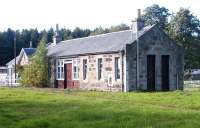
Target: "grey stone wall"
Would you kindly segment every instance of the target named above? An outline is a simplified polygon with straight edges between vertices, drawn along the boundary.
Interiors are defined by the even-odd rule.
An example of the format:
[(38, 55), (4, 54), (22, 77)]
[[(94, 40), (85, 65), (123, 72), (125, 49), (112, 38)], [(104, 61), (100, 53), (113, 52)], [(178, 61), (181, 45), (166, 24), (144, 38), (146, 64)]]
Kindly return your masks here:
[(48, 86), (53, 87), (55, 87), (56, 83), (56, 59), (52, 58), (49, 58), (48, 62), (49, 68), (48, 74), (49, 76), (49, 83), (50, 85)]
[[(147, 88), (147, 55), (156, 55), (156, 62), (155, 67), (156, 67), (155, 71), (156, 77), (156, 90), (161, 90), (161, 56), (164, 55), (168, 55), (170, 56), (169, 63), (169, 74), (170, 72), (169, 78), (170, 86), (170, 90), (181, 89), (183, 89), (183, 67), (184, 65), (183, 60), (184, 56), (183, 53), (183, 49), (174, 42), (162, 31), (157, 27), (153, 27), (150, 31), (146, 33), (141, 37), (139, 39), (139, 73), (140, 83), (138, 89), (142, 90), (146, 90)], [(126, 78), (129, 91), (134, 90), (136, 90), (136, 42), (126, 46), (126, 61), (127, 65), (126, 70)]]
[[(113, 54), (108, 54), (90, 55), (80, 56), (73, 58), (60, 58), (63, 60), (67, 60), (71, 62), (72, 62), (72, 69), (73, 67), (73, 61), (76, 60), (77, 60), (78, 67), (79, 71), (79, 78), (75, 80), (79, 82), (79, 88), (83, 90), (90, 90), (109, 91), (122, 91), (122, 61), (121, 61), (120, 62), (120, 79), (115, 80), (115, 57), (119, 57), (121, 59), (120, 60), (123, 58), (122, 57), (121, 53), (111, 53)], [(49, 67), (50, 86), (54, 88), (57, 83), (56, 82), (56, 59), (49, 59)], [(102, 58), (102, 63), (103, 67), (102, 68), (102, 77), (99, 81), (98, 78), (98, 74), (97, 70), (98, 66), (98, 58)], [(87, 61), (87, 76), (85, 80), (83, 80), (83, 60), (86, 59)], [(112, 85), (108, 84), (108, 79), (111, 75), (112, 79)], [(73, 76), (73, 71), (72, 74)]]
[[(87, 90), (93, 90), (112, 91), (122, 91), (122, 71), (120, 68), (120, 79), (115, 80), (115, 62), (115, 57), (119, 57), (121, 60), (121, 54), (119, 53), (114, 53), (112, 54), (104, 54), (96, 55), (80, 56), (79, 59), (79, 75), (80, 89)], [(98, 80), (97, 67), (98, 67), (97, 62), (98, 58), (102, 58), (102, 65), (103, 63), (102, 72), (102, 79)], [(87, 59), (88, 67), (88, 71), (87, 76), (85, 80), (83, 80), (83, 59)], [(108, 83), (108, 77), (111, 76), (112, 78), (112, 85), (111, 87)], [(120, 67), (122, 67), (122, 65), (120, 62)]]

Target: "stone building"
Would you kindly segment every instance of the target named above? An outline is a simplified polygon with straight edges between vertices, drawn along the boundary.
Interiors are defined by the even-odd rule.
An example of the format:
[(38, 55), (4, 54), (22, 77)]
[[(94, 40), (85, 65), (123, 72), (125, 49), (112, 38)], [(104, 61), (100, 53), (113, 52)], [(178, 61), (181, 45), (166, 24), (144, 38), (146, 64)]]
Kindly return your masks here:
[(165, 91), (170, 90), (183, 89), (183, 70), (184, 60), (183, 49), (172, 40), (156, 25), (144, 27), (144, 22), (138, 19), (134, 21), (130, 30), (121, 31), (75, 39), (58, 42), (54, 42), (54, 45), (48, 47), (48, 54), (50, 67), (49, 72), (51, 80), (51, 85), (56, 88), (77, 88), (85, 90), (119, 91), (127, 92), (137, 90), (148, 90), (152, 91), (157, 90), (161, 90)]

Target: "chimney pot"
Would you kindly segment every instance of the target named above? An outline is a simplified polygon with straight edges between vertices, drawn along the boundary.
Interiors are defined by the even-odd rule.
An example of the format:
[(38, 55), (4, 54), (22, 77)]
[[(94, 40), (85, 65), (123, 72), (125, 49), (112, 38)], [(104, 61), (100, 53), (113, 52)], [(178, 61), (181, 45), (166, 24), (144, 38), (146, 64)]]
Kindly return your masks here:
[(136, 19), (132, 21), (132, 28), (131, 26), (132, 30), (133, 31), (135, 32), (141, 30), (145, 25), (143, 20), (141, 18), (141, 9), (138, 9), (137, 12), (138, 14)]
[(30, 46), (28, 47), (32, 48), (32, 41), (30, 41)]
[(53, 45), (55, 45), (61, 41), (61, 38), (59, 34), (59, 26), (60, 25), (56, 24), (56, 29), (54, 33), (53, 40)]
[(141, 17), (141, 9), (136, 10), (138, 11), (138, 14), (137, 19), (140, 19)]

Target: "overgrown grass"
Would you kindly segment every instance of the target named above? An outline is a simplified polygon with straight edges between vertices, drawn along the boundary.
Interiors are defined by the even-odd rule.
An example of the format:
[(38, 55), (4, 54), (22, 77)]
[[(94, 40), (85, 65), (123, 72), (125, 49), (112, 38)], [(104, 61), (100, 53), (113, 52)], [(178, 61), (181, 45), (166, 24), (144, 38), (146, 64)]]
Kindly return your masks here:
[(146, 93), (122, 93), (100, 92), (66, 91), (68, 90), (62, 91), (50, 89), (37, 89), (29, 88), (31, 89), (19, 88), (0, 88), (0, 128), (135, 128), (186, 128), (200, 128), (200, 91), (187, 91)]

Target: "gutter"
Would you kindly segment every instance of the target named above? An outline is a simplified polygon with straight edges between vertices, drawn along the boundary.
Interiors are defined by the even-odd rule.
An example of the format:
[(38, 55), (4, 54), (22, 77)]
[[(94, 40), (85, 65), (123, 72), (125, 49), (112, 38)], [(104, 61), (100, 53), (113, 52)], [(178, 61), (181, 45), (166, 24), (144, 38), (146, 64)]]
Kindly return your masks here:
[(122, 65), (121, 70), (122, 68), (122, 92), (126, 92), (127, 90), (124, 84), (124, 57), (125, 51), (123, 49), (121, 52), (122, 57), (121, 61)]

